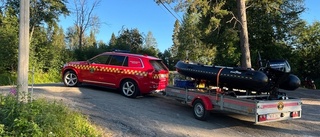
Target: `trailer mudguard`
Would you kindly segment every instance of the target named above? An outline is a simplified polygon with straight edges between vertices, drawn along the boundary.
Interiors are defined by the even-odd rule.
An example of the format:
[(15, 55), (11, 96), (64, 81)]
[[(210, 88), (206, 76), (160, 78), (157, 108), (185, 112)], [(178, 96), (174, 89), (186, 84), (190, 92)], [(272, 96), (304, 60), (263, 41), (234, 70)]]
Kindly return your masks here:
[(207, 110), (212, 110), (213, 108), (213, 106), (209, 98), (205, 96), (198, 96), (192, 100), (192, 102), (191, 106), (193, 106), (193, 102), (194, 104), (195, 100), (199, 99), (202, 100), (203, 104), (204, 103), (206, 111)]

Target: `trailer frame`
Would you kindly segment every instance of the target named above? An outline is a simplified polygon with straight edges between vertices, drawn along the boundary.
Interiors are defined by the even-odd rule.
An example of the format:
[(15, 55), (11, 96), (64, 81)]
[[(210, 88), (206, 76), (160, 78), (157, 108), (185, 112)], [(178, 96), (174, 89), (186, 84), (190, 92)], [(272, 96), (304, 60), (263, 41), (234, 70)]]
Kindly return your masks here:
[(302, 111), (301, 107), (302, 103), (301, 99), (286, 96), (286, 94), (280, 94), (276, 99), (269, 94), (262, 94), (258, 95), (253, 92), (249, 91), (233, 90), (228, 90), (217, 88), (184, 88), (168, 85), (164, 92), (166, 97), (173, 98), (183, 103), (193, 107), (193, 113), (195, 118), (199, 120), (207, 120), (211, 111), (216, 110), (222, 110), (255, 117), (255, 124), (277, 121), (294, 119), (301, 118)]

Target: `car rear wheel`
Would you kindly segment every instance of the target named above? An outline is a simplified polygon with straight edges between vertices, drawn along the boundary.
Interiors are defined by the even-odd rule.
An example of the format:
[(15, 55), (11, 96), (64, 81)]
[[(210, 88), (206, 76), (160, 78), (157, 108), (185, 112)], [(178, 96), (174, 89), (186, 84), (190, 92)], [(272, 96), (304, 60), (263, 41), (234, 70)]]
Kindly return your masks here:
[(69, 87), (73, 87), (78, 85), (79, 83), (78, 78), (75, 72), (73, 71), (68, 71), (64, 73), (64, 75), (63, 80), (65, 85)]
[(139, 89), (136, 83), (137, 82), (135, 82), (132, 80), (126, 80), (122, 82), (120, 90), (121, 90), (122, 95), (123, 95), (130, 98), (136, 98), (136, 97), (139, 93)]

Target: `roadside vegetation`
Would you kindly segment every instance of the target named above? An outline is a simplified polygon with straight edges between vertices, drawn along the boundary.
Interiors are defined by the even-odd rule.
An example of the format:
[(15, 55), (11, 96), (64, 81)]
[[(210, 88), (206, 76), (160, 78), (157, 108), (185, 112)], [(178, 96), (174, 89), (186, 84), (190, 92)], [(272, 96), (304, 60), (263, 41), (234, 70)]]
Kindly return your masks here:
[(45, 99), (39, 99), (27, 102), (27, 103), (22, 102), (18, 102), (11, 90), (10, 94), (6, 95), (0, 94), (0, 137), (9, 137), (13, 136), (20, 137), (51, 137), (55, 136), (60, 137), (98, 137), (104, 135), (103, 130), (97, 126), (91, 123), (91, 122), (87, 117), (76, 111), (71, 110), (60, 101), (48, 101)]

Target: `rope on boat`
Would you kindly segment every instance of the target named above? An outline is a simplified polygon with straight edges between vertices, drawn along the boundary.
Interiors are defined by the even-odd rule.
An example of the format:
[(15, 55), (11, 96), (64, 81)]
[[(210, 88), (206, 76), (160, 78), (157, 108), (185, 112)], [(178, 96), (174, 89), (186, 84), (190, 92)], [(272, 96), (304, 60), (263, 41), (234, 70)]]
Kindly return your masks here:
[(224, 93), (223, 92), (221, 88), (220, 89), (219, 83), (220, 75), (222, 71), (224, 68), (220, 68), (220, 69), (217, 74), (217, 83), (216, 96), (216, 101), (218, 101), (218, 94)]

